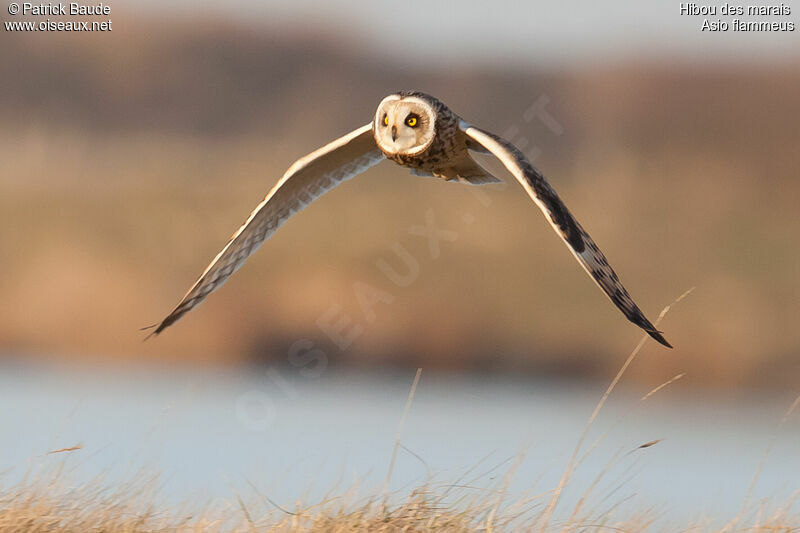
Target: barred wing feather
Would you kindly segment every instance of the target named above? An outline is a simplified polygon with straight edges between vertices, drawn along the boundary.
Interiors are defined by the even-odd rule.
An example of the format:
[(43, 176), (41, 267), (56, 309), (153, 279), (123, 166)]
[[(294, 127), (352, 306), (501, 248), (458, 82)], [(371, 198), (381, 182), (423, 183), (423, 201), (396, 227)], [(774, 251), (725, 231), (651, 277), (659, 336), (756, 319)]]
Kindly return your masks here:
[(543, 176), (516, 147), (504, 139), (486, 131), (462, 122), (461, 129), (471, 139), (497, 157), (522, 186), (543, 212), (555, 231), (562, 239), (583, 268), (623, 314), (632, 322), (641, 328), (657, 341), (668, 348), (672, 347), (663, 336), (645, 316), (628, 293), (602, 252), (573, 216), (555, 191)]

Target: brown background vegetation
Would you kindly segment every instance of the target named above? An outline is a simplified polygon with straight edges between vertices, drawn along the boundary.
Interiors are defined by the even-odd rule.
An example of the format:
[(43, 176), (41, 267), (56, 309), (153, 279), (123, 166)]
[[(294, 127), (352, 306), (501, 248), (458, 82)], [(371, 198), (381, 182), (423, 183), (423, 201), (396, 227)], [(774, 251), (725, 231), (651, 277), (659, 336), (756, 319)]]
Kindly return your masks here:
[[(535, 161), (605, 252), (640, 305), (651, 317), (692, 285), (698, 288), (661, 324), (674, 351), (651, 347), (633, 370), (641, 380), (656, 381), (683, 370), (698, 386), (795, 386), (800, 372), (800, 283), (797, 148), (800, 144), (800, 70), (797, 61), (756, 68), (635, 62), (574, 70), (401, 68), (316, 35), (249, 30), (215, 23), (174, 26), (145, 20), (108, 35), (5, 35), (0, 50), (0, 254), (0, 352), (8, 355), (175, 360), (202, 362), (285, 361), (294, 340), (308, 338), (328, 355), (330, 366), (417, 365), (463, 369), (590, 375), (615, 368), (640, 336), (592, 284), (518, 186), (485, 189), (492, 205), (484, 208), (464, 186), (416, 178), (389, 161), (335, 190), (285, 225), (221, 291), (161, 336), (142, 345), (139, 329), (166, 314), (259, 200), (296, 158), (368, 121), (382, 96), (399, 89), (417, 88), (439, 96), (468, 121), (503, 134), (516, 127), (516, 140)], [(375, 265), (381, 259), (397, 263), (392, 245), (402, 244), (419, 262), (420, 276), (407, 288), (394, 287)], [(335, 305), (364, 331), (347, 349), (340, 349), (316, 324)], [(440, 258), (431, 258), (425, 240), (408, 232), (431, 208), (439, 226), (459, 232), (456, 242), (443, 242)], [(393, 304), (376, 304), (374, 316), (365, 315), (352, 288), (359, 282), (392, 295)], [(547, 110), (564, 127), (561, 135), (523, 114), (541, 97), (549, 99)]]

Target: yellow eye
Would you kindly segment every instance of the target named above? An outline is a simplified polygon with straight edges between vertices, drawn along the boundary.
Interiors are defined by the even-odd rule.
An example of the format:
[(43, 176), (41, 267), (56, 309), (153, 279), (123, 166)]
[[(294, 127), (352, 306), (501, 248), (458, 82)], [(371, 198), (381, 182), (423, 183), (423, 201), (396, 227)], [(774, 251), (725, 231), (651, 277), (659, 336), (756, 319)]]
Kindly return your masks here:
[(410, 127), (414, 127), (417, 125), (418, 121), (417, 117), (413, 116), (409, 116), (406, 120), (406, 125)]
[(384, 126), (388, 126), (389, 122), (388, 115), (385, 114), (382, 121)]

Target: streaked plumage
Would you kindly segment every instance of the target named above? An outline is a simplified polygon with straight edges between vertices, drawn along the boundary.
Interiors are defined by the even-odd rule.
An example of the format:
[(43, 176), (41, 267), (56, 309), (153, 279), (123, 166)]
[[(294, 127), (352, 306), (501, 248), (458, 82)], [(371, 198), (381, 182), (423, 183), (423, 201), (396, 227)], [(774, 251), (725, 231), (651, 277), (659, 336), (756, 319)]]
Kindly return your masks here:
[(627, 318), (665, 346), (672, 347), (639, 309), (598, 247), (573, 216), (543, 176), (516, 147), (504, 139), (467, 123), (436, 98), (420, 92), (400, 92), (387, 97), (379, 104), (373, 121), (313, 152), (294, 163), (206, 269), (171, 313), (155, 326), (154, 334), (158, 334), (200, 303), (212, 292), (221, 286), (289, 217), (338, 184), (357, 175), (386, 158), (410, 169), (413, 174), (479, 184), (499, 181), (476, 162), (469, 154), (470, 150), (492, 153), (520, 183), (534, 202), (540, 207), (558, 235), (562, 238), (583, 268)]

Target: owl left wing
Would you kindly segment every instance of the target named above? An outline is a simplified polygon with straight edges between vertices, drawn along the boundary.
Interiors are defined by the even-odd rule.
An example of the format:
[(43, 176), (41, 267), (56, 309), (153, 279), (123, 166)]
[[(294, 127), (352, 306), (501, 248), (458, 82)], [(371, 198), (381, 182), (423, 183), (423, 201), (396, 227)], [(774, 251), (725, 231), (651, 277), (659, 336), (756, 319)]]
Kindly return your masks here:
[(543, 176), (517, 148), (503, 138), (486, 131), (462, 122), (461, 129), (468, 137), (497, 157), (520, 183), (534, 202), (539, 206), (556, 232), (563, 240), (583, 268), (623, 314), (632, 322), (641, 328), (657, 341), (666, 347), (673, 348), (662, 335), (645, 316), (634, 302), (603, 254), (588, 234), (580, 225), (551, 186)]
[(290, 167), (213, 260), (169, 315), (156, 325), (152, 335), (157, 335), (199, 304), (212, 292), (220, 287), (287, 219), (317, 198), (340, 183), (361, 173), (383, 160), (384, 156), (375, 144), (370, 123), (346, 135), (299, 159)]

